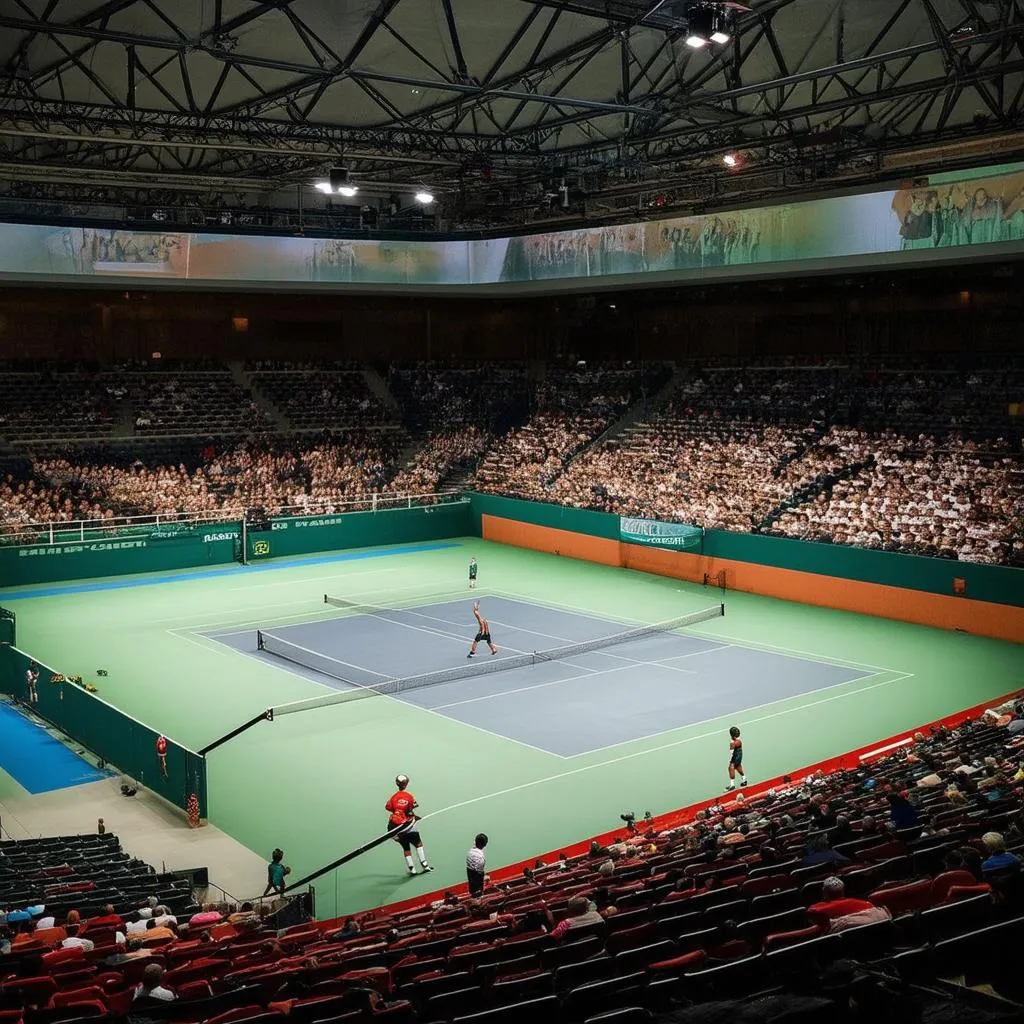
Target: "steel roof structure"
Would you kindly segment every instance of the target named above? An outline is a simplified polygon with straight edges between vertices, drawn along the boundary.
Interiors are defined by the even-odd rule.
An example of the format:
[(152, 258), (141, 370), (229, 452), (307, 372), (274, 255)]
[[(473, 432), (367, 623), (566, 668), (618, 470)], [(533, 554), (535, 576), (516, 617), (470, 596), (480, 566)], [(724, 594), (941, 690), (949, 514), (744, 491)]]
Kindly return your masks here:
[[(329, 201), (309, 188), (330, 167), (346, 167), (361, 187), (361, 201), (393, 202), (424, 186), (433, 192), (448, 230), (637, 217), (647, 210), (695, 209), (982, 163), (1023, 154), (1024, 0), (762, 0), (712, 4), (730, 18), (730, 41), (694, 49), (686, 44), (694, 0), (108, 0), (0, 0), (0, 192), (8, 203), (151, 204), (172, 203), (322, 207)], [(722, 165), (726, 152), (739, 155), (736, 168)]]

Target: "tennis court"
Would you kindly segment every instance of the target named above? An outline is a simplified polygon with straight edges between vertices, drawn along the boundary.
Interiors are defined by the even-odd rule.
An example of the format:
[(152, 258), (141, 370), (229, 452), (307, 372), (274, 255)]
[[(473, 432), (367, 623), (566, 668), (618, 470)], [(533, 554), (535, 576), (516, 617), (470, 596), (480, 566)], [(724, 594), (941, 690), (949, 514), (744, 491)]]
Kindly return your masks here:
[[(428, 686), (391, 697), (352, 699), (264, 721), (209, 753), (210, 820), (265, 858), (279, 845), (299, 878), (383, 832), (384, 804), (398, 772), (409, 774), (424, 817), (422, 832), (435, 873), (408, 878), (397, 846), (385, 844), (316, 882), (318, 913), (325, 917), (417, 895), (464, 879), (465, 852), (478, 830), (490, 834), (489, 865), (509, 864), (613, 828), (624, 811), (660, 813), (723, 791), (729, 725), (742, 727), (746, 769), (752, 781), (777, 776), (1024, 685), (1020, 645), (729, 592), (725, 616), (585, 654)], [(702, 611), (721, 603), (720, 590), (465, 538), (436, 543), (339, 552), (311, 559), (31, 588), (0, 600), (18, 613), (19, 645), (56, 669), (94, 682), (102, 698), (198, 750), (265, 710), (296, 702), (318, 703), (343, 693), (346, 685), (255, 650), (257, 628), (358, 666), (360, 683), (491, 661), (485, 652), (468, 664), (464, 655), (475, 631), (471, 601), (479, 597), (503, 657), (564, 646)], [(385, 616), (353, 612), (323, 604), (323, 594), (400, 611)], [(472, 553), (480, 562), (480, 590), (468, 592), (465, 568)]]
[[(271, 636), (285, 642), (274, 652), (257, 648), (257, 630), (215, 631), (205, 634), (235, 650), (280, 666), (347, 696), (362, 697), (367, 689), (409, 680), (414, 686), (396, 689), (391, 698), (541, 751), (568, 758), (748, 710), (755, 702), (763, 705), (876, 675), (872, 668), (764, 651), (687, 632), (700, 622), (673, 632), (657, 629), (637, 639), (624, 623), (493, 594), (481, 602), (500, 652), (493, 657), (481, 643), (475, 664), (466, 665), (466, 650), (475, 630), (471, 598), (292, 624), (274, 629)], [(572, 645), (567, 657), (554, 652), (526, 667), (518, 664), (533, 652), (548, 651), (556, 644)], [(481, 674), (446, 682), (446, 675), (477, 669)], [(577, 653), (575, 648), (607, 642), (605, 649)], [(721, 616), (719, 606), (712, 606), (703, 622)]]

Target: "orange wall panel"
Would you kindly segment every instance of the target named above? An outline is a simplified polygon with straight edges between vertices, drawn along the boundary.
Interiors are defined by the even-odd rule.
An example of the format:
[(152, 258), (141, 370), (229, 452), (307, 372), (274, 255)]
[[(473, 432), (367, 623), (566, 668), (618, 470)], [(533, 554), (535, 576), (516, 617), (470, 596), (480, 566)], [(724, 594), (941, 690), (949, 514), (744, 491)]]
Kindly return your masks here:
[(888, 618), (1016, 642), (1024, 642), (1024, 608), (804, 572), (618, 542), (486, 515), (482, 516), (483, 537), (487, 540), (606, 565), (614, 565), (662, 576), (702, 583), (706, 574), (713, 576), (724, 570), (728, 589), (796, 602)]

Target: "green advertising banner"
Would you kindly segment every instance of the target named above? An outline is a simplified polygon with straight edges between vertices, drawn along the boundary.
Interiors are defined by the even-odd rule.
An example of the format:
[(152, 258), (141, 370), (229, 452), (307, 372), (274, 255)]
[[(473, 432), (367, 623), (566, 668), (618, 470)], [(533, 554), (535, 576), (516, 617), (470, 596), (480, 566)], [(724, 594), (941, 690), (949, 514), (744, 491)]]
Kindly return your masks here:
[(240, 526), (232, 530), (230, 524), (217, 524), (204, 532), (194, 531), (172, 535), (84, 540), (75, 542), (0, 548), (0, 579), (6, 587), (39, 583), (229, 564), (239, 555)]
[(459, 501), (420, 507), (344, 513), (314, 517), (271, 519), (270, 530), (248, 532), (249, 559), (255, 560), (305, 554), (313, 552), (446, 539), (471, 534), (470, 502), (467, 498)]
[(703, 542), (704, 529), (686, 524), (670, 523), (640, 518), (619, 517), (619, 538), (624, 542), (683, 551), (701, 551)]

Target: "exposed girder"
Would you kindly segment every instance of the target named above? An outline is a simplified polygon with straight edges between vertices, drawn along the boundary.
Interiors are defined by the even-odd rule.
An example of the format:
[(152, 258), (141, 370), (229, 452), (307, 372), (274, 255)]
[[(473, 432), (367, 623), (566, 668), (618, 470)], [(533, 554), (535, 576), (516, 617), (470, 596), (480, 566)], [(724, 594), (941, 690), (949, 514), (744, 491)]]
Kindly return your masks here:
[(946, 141), (958, 132), (981, 138), (1021, 128), (1024, 87), (1024, 15), (1021, 0), (747, 0), (751, 10), (736, 12), (731, 44), (703, 53), (681, 45), (687, 27), (679, 4), (652, 0), (411, 0), (381, 0), (357, 23), (332, 0), (236, 0), (227, 19), (220, 1), (195, 9), (161, 0), (112, 0), (64, 17), (65, 0), (9, 0), (0, 11), (0, 159), (4, 178), (115, 179), (119, 170), (170, 189), (209, 180), (212, 190), (233, 177), (268, 192), (303, 182), (341, 162), (382, 186), (425, 179), (442, 195), (460, 197), (468, 187), (514, 191), (574, 172), (591, 198), (662, 181), (668, 171), (679, 179), (726, 175), (719, 158), (728, 149), (742, 149), (751, 165), (807, 167), (818, 176), (829, 162), (881, 163), (884, 153)]

